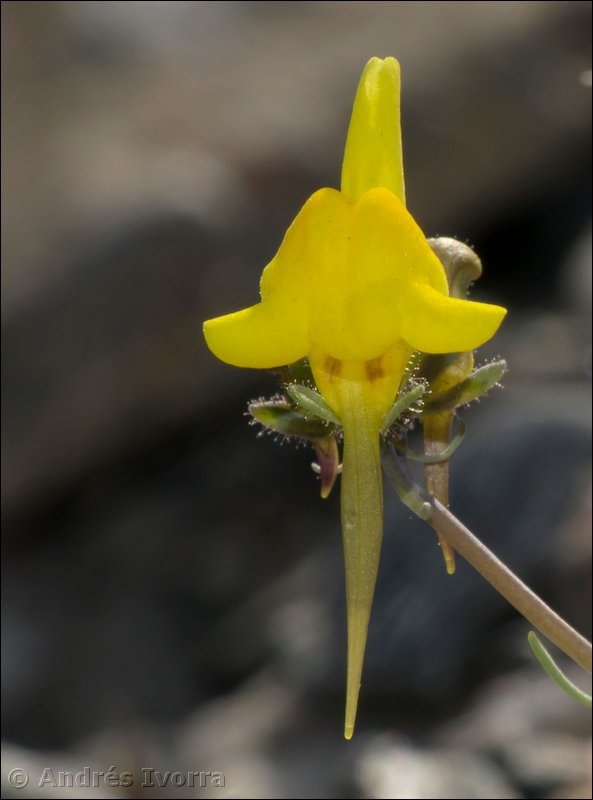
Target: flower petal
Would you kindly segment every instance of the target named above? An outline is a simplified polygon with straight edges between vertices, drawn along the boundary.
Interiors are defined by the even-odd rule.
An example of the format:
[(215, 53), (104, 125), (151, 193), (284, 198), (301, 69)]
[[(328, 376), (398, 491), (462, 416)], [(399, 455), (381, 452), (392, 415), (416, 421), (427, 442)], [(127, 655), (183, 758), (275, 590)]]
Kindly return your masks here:
[(339, 359), (347, 361), (365, 361), (379, 357), (400, 337), (402, 306), (406, 286), (413, 282), (426, 282), (442, 293), (448, 292), (444, 269), (430, 248), (421, 230), (399, 199), (387, 189), (377, 188), (369, 191), (355, 205), (342, 198), (345, 208), (339, 210), (343, 218), (339, 230), (334, 226), (332, 247), (326, 248), (310, 279), (310, 336), (312, 345)]
[(322, 189), (311, 196), (304, 205), (288, 230), (276, 255), (263, 271), (260, 286), (262, 302), (246, 309), (207, 321), (204, 325), (204, 333), (208, 346), (219, 359), (235, 366), (258, 368), (271, 368), (291, 363), (307, 355), (309, 346), (308, 323), (310, 315), (310, 300), (322, 264), (343, 262), (339, 254), (340, 246), (345, 246), (350, 204), (336, 189)]
[(393, 57), (384, 59), (372, 58), (366, 65), (358, 87), (348, 133), (342, 170), (341, 191), (350, 201), (356, 201), (369, 189), (381, 187), (391, 190), (405, 205), (405, 197), (400, 123), (400, 65)]
[(417, 284), (405, 286), (405, 297), (402, 303), (403, 316), (401, 322), (401, 335), (411, 346), (423, 352), (431, 354), (469, 351), (479, 346), (492, 337), (500, 325), (507, 311), (499, 306), (452, 298), (439, 292), (430, 286)]
[(328, 281), (338, 280), (345, 258), (345, 250), (352, 204), (336, 189), (324, 188), (315, 192), (305, 203), (288, 229), (276, 256), (263, 272), (260, 287), (262, 300), (283, 298), (293, 306), (298, 305), (301, 311), (307, 312), (311, 296), (318, 292), (317, 282), (322, 272), (325, 279), (321, 288), (331, 293), (332, 288)]
[(403, 340), (399, 339), (378, 358), (367, 361), (342, 361), (319, 350), (311, 350), (309, 358), (316, 385), (329, 406), (342, 422), (344, 411), (342, 401), (345, 384), (363, 384), (366, 388), (365, 402), (376, 416), (378, 427), (381, 428), (383, 417), (392, 405), (399, 389), (403, 374), (411, 353), (411, 348)]
[(231, 314), (212, 319), (204, 323), (204, 334), (208, 347), (221, 360), (234, 366), (266, 369), (291, 363), (306, 355), (308, 347), (308, 339), (299, 315), (287, 315), (286, 309), (277, 303), (266, 301)]

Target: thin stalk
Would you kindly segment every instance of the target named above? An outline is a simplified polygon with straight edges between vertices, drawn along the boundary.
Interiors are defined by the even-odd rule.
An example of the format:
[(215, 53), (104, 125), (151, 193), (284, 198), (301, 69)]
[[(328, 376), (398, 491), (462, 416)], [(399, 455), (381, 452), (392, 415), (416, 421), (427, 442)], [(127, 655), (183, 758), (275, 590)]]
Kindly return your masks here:
[[(426, 414), (423, 423), (425, 453), (430, 456), (437, 456), (446, 450), (450, 442), (454, 414), (450, 412)], [(424, 468), (426, 484), (429, 494), (438, 499), (447, 508), (449, 504), (449, 463), (447, 459), (433, 464), (426, 464)], [(437, 530), (437, 534), (446, 566), (447, 573), (452, 576), (455, 572), (455, 552), (445, 538)]]
[(592, 651), (591, 644), (555, 612), (507, 567), (446, 508), (436, 498), (429, 498), (433, 508), (433, 512), (428, 521), (438, 534), (442, 537), (467, 561), (517, 610), (535, 627), (561, 650), (587, 671), (591, 672), (592, 664)]

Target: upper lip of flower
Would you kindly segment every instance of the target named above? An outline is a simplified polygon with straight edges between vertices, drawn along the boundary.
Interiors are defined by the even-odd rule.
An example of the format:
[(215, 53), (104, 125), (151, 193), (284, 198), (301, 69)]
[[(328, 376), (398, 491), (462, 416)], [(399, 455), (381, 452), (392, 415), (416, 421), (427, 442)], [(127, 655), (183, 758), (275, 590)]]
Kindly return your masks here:
[(357, 91), (347, 137), (341, 177), (341, 192), (354, 202), (371, 188), (382, 187), (389, 190), (405, 204), (405, 196), (400, 117), (400, 65), (394, 57), (382, 59), (375, 57), (370, 59), (363, 71)]

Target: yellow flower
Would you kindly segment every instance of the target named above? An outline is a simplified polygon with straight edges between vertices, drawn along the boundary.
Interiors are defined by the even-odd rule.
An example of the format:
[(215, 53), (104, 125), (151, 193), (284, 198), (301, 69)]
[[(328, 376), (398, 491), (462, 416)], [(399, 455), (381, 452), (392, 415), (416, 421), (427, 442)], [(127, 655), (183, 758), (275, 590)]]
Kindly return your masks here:
[(378, 567), (382, 534), (382, 491), (379, 445), (383, 418), (395, 400), (412, 350), (433, 354), (472, 350), (493, 336), (506, 313), (504, 308), (449, 297), (445, 271), (405, 206), (399, 111), (400, 76), (397, 60), (372, 58), (366, 66), (358, 88), (349, 129), (342, 172), (341, 191), (322, 188), (307, 201), (288, 230), (278, 252), (264, 270), (261, 281), (261, 302), (238, 312), (207, 321), (203, 327), (208, 346), (218, 358), (237, 367), (268, 368), (289, 364), (307, 355), (319, 391), (341, 421), (344, 434), (342, 486), (342, 524), (345, 556), (348, 626), (348, 667), (345, 736), (350, 739), (354, 726), (368, 626)]

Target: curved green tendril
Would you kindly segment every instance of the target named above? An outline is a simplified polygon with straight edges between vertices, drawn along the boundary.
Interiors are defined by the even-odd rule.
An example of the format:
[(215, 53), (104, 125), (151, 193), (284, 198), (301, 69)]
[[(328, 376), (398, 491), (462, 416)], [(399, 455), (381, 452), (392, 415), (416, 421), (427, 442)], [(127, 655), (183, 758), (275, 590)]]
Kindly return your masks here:
[(545, 671), (565, 692), (582, 705), (591, 711), (593, 698), (573, 684), (566, 676), (559, 667), (533, 631), (530, 631), (528, 635), (528, 643), (536, 658)]

